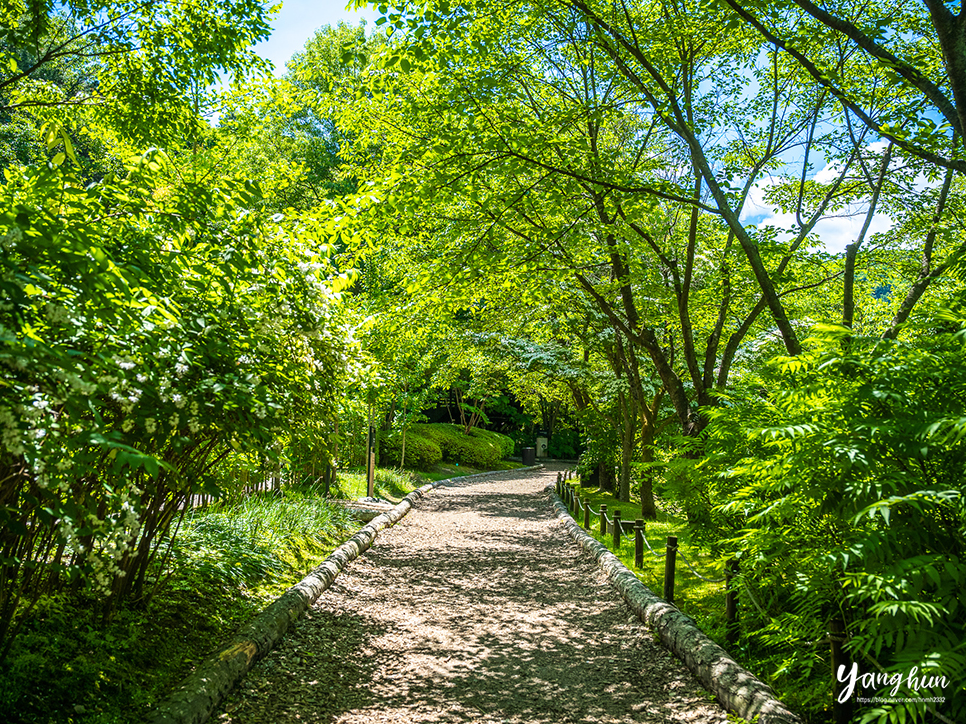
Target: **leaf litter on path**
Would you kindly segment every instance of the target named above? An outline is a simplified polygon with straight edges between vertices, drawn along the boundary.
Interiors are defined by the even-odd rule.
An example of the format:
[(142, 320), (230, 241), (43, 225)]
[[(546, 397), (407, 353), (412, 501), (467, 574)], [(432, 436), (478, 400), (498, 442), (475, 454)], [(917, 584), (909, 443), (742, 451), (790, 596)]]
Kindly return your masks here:
[(544, 723), (727, 722), (727, 716), (680, 663), (655, 641), (588, 557), (582, 555), (554, 519), (542, 490), (556, 473), (526, 471), (459, 482), (432, 492), (398, 525), (381, 533), (370, 550), (349, 566), (275, 651), (256, 665), (216, 718), (225, 724), (425, 722)]

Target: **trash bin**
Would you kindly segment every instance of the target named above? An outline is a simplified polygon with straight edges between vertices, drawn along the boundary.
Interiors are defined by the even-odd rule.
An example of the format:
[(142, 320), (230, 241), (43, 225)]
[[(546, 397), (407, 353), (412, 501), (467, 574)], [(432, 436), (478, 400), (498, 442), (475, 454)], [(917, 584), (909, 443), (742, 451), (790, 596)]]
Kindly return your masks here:
[(525, 447), (522, 451), (522, 461), (525, 466), (532, 466), (536, 464), (536, 448), (532, 447)]

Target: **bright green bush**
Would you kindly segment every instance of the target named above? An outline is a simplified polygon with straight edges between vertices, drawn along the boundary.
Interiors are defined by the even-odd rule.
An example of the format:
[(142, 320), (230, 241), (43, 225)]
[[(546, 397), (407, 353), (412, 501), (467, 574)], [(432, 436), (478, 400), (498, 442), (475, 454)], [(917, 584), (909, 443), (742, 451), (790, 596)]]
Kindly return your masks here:
[(414, 425), (412, 429), (418, 429), (421, 434), (438, 444), (442, 451), (443, 460), (462, 464), (477, 468), (486, 469), (494, 467), (499, 460), (512, 453), (514, 445), (513, 440), (501, 434), (476, 428), (472, 429), (470, 435), (466, 435), (460, 426), (443, 423), (431, 423), (423, 425)]
[[(439, 444), (432, 439), (423, 435), (414, 426), (406, 432), (405, 443), (405, 468), (427, 471), (443, 460), (443, 454)], [(393, 431), (381, 434), (380, 443), (380, 464), (384, 466), (399, 466), (402, 452), (402, 433), (398, 431)]]
[(515, 441), (508, 436), (488, 430), (478, 428), (474, 428), (470, 431), (472, 437), (481, 439), (489, 443), (495, 444), (500, 450), (500, 459), (504, 458), (513, 454), (515, 447)]

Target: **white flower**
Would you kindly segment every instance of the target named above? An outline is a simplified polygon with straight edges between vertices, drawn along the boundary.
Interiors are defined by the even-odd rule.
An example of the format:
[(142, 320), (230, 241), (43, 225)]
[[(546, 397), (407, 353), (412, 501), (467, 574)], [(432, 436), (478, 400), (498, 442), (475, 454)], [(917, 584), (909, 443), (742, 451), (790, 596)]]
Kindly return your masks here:
[(55, 325), (60, 325), (68, 323), (70, 320), (68, 312), (66, 308), (60, 305), (52, 303), (48, 303), (45, 308), (47, 318), (50, 324)]
[(4, 236), (0, 237), (0, 247), (7, 249), (13, 249), (23, 238), (23, 231), (17, 226), (12, 226)]
[(181, 394), (176, 393), (172, 396), (172, 400), (176, 408), (183, 409), (186, 403), (185, 400)]

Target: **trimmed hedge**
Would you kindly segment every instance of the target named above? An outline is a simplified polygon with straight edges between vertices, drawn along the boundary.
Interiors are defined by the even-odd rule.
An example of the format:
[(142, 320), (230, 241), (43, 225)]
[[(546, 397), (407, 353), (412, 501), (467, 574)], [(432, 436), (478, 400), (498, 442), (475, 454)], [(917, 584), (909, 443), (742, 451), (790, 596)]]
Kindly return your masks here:
[(509, 437), (490, 431), (475, 428), (471, 430), (470, 435), (465, 435), (461, 427), (457, 425), (442, 423), (421, 424), (412, 426), (419, 429), (421, 434), (438, 444), (441, 449), (444, 460), (482, 469), (492, 468), (500, 460), (513, 452), (514, 442)]
[[(405, 463), (407, 468), (428, 471), (443, 460), (443, 455), (440, 445), (420, 432), (418, 425), (413, 425), (406, 433)], [(402, 435), (400, 430), (380, 433), (380, 466), (398, 466), (400, 462), (402, 442)]]
[[(405, 462), (407, 468), (428, 471), (441, 461), (453, 462), (481, 469), (492, 469), (498, 461), (512, 454), (514, 450), (514, 441), (507, 436), (491, 431), (473, 428), (469, 436), (464, 434), (461, 426), (443, 423), (412, 424), (406, 433), (406, 451)], [(380, 466), (399, 466), (402, 436), (400, 431), (380, 432)]]

